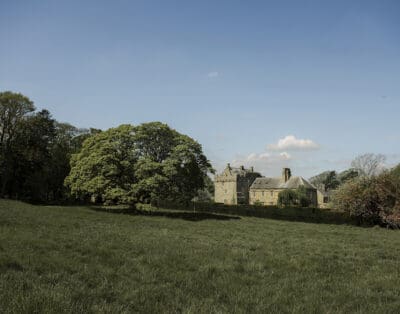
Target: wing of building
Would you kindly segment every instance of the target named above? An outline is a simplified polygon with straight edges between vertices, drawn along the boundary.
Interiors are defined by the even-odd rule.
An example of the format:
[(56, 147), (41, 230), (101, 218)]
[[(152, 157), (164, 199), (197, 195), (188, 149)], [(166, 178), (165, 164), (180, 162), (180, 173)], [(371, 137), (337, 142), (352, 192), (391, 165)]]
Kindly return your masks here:
[(289, 168), (284, 168), (281, 177), (273, 178), (264, 177), (258, 178), (253, 183), (250, 188), (249, 203), (252, 204), (273, 205), (277, 205), (278, 201), (278, 196), (281, 191), (289, 189), (290, 190), (295, 190), (300, 187), (304, 187), (310, 200), (312, 206), (318, 206), (317, 193), (317, 189), (305, 179), (299, 176), (291, 176), (291, 172)]

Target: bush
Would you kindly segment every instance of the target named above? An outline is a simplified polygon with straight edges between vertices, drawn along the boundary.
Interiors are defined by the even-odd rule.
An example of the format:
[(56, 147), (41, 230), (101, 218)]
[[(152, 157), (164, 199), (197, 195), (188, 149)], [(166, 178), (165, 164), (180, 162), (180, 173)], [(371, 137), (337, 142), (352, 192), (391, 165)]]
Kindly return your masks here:
[(298, 204), (298, 194), (293, 190), (284, 190), (278, 193), (278, 205), (281, 206), (294, 206)]
[(300, 186), (296, 191), (298, 202), (298, 204), (302, 207), (306, 207), (310, 206), (311, 203), (309, 191), (303, 186)]
[(287, 207), (290, 206), (297, 206), (306, 207), (310, 206), (311, 202), (309, 193), (307, 189), (305, 187), (301, 186), (296, 190), (285, 190), (281, 191), (278, 195), (278, 205)]
[(400, 190), (400, 182), (391, 172), (386, 172), (378, 176), (370, 177), (364, 177), (349, 181), (339, 188), (335, 194), (333, 200), (334, 207), (339, 210), (346, 212), (351, 216), (357, 219), (359, 223), (376, 224), (380, 224), (399, 210)]

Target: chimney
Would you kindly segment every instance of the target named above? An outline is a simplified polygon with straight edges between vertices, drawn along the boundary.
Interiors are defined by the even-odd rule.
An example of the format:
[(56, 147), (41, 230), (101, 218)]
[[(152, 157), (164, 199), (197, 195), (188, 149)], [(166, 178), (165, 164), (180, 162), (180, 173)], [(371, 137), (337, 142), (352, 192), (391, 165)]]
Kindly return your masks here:
[(228, 170), (229, 169), (231, 169), (230, 164), (229, 162), (227, 165)]
[(245, 170), (244, 166), (243, 165), (241, 166), (240, 167), (241, 170)]
[(285, 183), (286, 182), (290, 179), (291, 175), (291, 171), (290, 168), (283, 168), (282, 173), (282, 179)]
[(254, 172), (254, 167), (252, 165), (250, 168), (251, 173), (252, 172)]

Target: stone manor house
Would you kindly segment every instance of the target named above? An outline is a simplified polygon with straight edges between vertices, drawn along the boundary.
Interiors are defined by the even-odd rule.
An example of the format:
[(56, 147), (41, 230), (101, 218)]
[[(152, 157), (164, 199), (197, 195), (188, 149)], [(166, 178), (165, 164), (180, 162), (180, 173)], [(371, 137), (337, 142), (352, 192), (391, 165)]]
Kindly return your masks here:
[(246, 169), (242, 166), (238, 168), (231, 167), (229, 163), (221, 174), (215, 176), (215, 202), (233, 205), (240, 204), (250, 204), (277, 205), (278, 197), (279, 192), (286, 189), (296, 189), (302, 186), (306, 187), (312, 206), (318, 206), (318, 192), (315, 187), (302, 177), (295, 176), (291, 176), (291, 170), (288, 168), (283, 168), (281, 177), (264, 177), (259, 173), (254, 171), (253, 167)]

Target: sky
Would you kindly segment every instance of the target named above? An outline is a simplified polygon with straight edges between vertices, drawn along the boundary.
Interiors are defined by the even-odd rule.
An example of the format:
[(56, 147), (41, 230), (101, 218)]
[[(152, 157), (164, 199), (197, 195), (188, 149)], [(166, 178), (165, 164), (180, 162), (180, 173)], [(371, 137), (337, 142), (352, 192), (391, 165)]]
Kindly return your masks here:
[(353, 158), (364, 153), (381, 153), (387, 156), (387, 167), (400, 162), (400, 0), (325, 1), (277, 1), (151, 1), (74, 1), (38, 1), (0, 0), (0, 91), (11, 90), (28, 96), (39, 109), (47, 108), (57, 120), (71, 123), (76, 126), (106, 129), (125, 123), (138, 124), (151, 121), (161, 121), (199, 141), (216, 170), (221, 171), (226, 164), (252, 166), (266, 176), (279, 175), (282, 167), (290, 167), (293, 174), (309, 177), (326, 170), (343, 170), (349, 167)]

